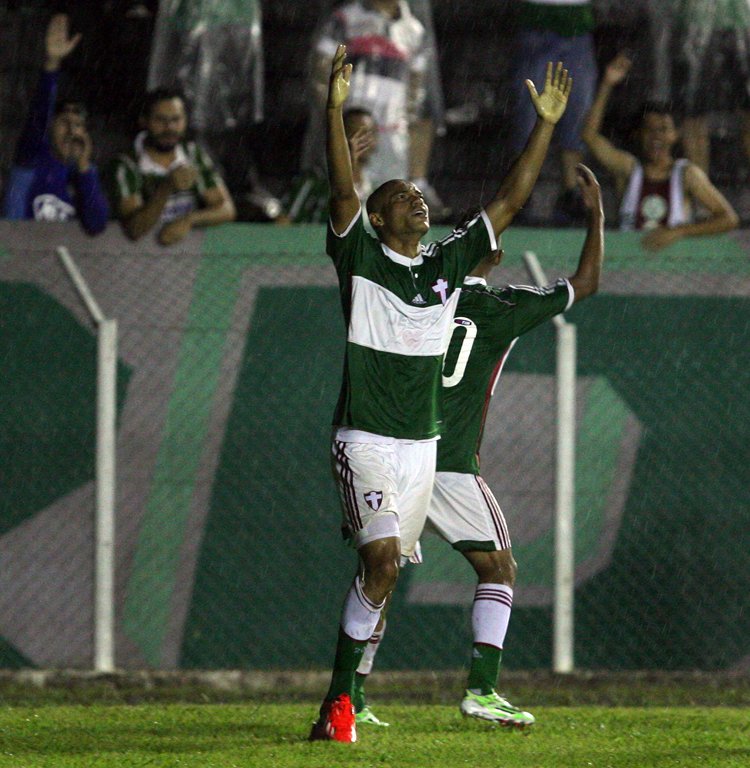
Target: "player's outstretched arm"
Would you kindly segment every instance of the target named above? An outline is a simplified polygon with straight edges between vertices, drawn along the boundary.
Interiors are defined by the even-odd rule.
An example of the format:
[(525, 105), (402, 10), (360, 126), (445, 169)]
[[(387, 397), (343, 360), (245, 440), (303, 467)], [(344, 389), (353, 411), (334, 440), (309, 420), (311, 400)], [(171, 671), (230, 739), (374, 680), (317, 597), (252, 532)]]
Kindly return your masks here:
[(485, 209), (494, 229), (496, 235), (500, 234), (509, 224), (526, 202), (534, 187), (547, 152), (555, 125), (564, 113), (572, 87), (573, 79), (560, 61), (553, 70), (553, 63), (548, 62), (544, 90), (539, 94), (531, 80), (525, 81), (538, 116), (537, 121), (523, 151), (516, 160), (507, 175), (494, 199)]
[(592, 171), (580, 163), (577, 167), (577, 179), (587, 213), (587, 235), (580, 256), (577, 272), (568, 279), (574, 289), (575, 297), (574, 301), (577, 302), (596, 292), (598, 288), (604, 252), (604, 217), (600, 185)]
[(348, 95), (352, 66), (345, 63), (346, 46), (342, 44), (338, 46), (332, 62), (326, 107), (327, 135), (327, 156), (330, 191), (330, 216), (334, 232), (340, 234), (345, 230), (359, 210), (360, 202), (354, 185), (350, 153), (343, 122), (343, 107)]

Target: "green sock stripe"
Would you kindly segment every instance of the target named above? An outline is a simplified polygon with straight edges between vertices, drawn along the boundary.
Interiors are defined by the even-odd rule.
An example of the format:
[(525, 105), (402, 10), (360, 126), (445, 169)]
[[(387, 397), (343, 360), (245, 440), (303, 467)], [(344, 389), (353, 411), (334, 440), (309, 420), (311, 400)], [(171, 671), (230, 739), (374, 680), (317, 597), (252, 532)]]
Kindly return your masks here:
[(482, 695), (487, 695), (495, 689), (499, 672), (502, 654), (502, 650), (493, 646), (475, 643), (472, 652), (472, 658), (467, 685), (469, 690), (479, 690)]
[(344, 692), (351, 697), (353, 693), (355, 675), (368, 641), (357, 641), (345, 634), (340, 628), (339, 633), (334, 664), (330, 686), (325, 698), (327, 700), (332, 700)]

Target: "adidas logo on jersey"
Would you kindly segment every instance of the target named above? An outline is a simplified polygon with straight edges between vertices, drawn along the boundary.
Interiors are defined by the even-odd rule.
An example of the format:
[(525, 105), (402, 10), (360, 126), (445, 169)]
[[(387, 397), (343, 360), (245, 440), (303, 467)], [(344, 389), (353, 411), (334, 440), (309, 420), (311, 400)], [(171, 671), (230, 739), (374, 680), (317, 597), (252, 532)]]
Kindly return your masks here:
[(426, 304), (426, 300), (422, 297), (421, 293), (418, 293), (412, 300), (412, 304), (422, 305)]

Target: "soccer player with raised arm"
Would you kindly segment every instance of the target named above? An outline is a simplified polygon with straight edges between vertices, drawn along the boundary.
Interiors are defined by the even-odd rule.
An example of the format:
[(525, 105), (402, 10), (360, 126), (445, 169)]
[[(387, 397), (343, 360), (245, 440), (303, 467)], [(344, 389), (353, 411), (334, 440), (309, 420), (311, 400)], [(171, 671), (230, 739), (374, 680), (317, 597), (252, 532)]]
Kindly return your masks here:
[[(535, 723), (534, 716), (513, 706), (495, 691), (503, 646), (511, 612), (516, 565), (512, 555), (510, 538), (502, 511), (480, 473), (479, 452), (487, 409), (506, 359), (518, 337), (597, 291), (603, 256), (603, 216), (600, 187), (593, 173), (586, 166), (578, 165), (578, 181), (588, 218), (588, 230), (575, 275), (544, 288), (511, 285), (501, 289), (487, 286), (487, 277), (502, 258), (502, 248), (491, 253), (464, 279), (443, 374), (443, 425), (437, 453), (437, 471), (426, 526), (447, 541), (470, 562), (478, 578), (472, 610), (473, 648), (467, 688), (459, 709), (465, 715), (510, 726), (524, 727)], [(372, 637), (356, 675), (354, 698), (358, 722), (385, 726), (365, 703), (364, 683), (385, 628), (382, 620)]]
[(355, 672), (387, 599), (395, 585), (402, 560), (413, 555), (426, 518), (434, 480), (437, 442), (439, 438), (442, 366), (463, 281), (497, 246), (497, 238), (528, 199), (540, 169), (555, 125), (564, 112), (572, 82), (562, 64), (549, 65), (544, 90), (540, 95), (529, 80), (528, 89), (540, 117), (527, 145), (490, 204), (472, 220), (443, 239), (425, 246), (420, 241), (429, 229), (429, 209), (415, 184), (395, 178), (378, 187), (367, 200), (367, 213), (377, 239), (365, 232), (341, 113), (348, 94), (352, 67), (345, 63), (345, 46), (339, 45), (333, 59), (327, 101), (327, 159), (331, 193), (327, 248), (337, 272), (347, 335), (342, 388), (334, 417), (333, 466), (342, 504), (345, 533), (359, 553), (359, 568), (344, 600), (331, 683), (309, 738), (352, 742), (356, 740), (355, 714), (351, 699)]

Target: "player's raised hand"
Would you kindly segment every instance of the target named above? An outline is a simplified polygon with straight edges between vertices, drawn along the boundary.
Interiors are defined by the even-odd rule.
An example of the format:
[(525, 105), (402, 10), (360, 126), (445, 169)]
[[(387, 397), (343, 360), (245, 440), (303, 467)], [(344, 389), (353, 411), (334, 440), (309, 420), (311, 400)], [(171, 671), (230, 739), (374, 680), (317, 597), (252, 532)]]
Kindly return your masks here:
[(530, 94), (533, 103), (539, 117), (545, 121), (554, 124), (558, 122), (564, 113), (572, 87), (573, 79), (569, 74), (567, 69), (563, 68), (562, 62), (558, 62), (553, 72), (553, 63), (548, 61), (544, 89), (539, 95), (534, 84), (529, 78), (525, 82)]
[(332, 61), (327, 103), (327, 108), (332, 109), (340, 108), (344, 103), (348, 97), (352, 65), (345, 63), (346, 51), (346, 45), (340, 44), (337, 49)]
[(55, 14), (51, 18), (46, 31), (45, 41), (46, 67), (48, 71), (56, 70), (59, 66), (61, 61), (73, 51), (81, 39), (81, 33), (69, 36), (69, 17), (65, 14)]
[(606, 84), (613, 87), (622, 82), (626, 77), (632, 65), (632, 62), (625, 53), (620, 53), (607, 65), (603, 78)]
[(594, 173), (585, 165), (580, 163), (576, 165), (577, 182), (585, 208), (592, 213), (602, 213), (602, 199), (600, 186)]

